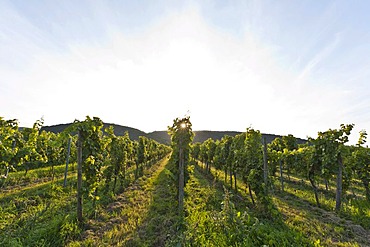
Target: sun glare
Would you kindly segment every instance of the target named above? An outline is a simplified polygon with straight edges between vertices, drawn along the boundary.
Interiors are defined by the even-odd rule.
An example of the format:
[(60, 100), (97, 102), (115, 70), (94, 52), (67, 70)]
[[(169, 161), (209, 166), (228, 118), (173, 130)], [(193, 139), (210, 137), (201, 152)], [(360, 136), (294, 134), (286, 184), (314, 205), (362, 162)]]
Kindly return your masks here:
[(181, 122), (180, 127), (184, 129), (185, 127), (186, 129), (186, 123), (182, 123)]

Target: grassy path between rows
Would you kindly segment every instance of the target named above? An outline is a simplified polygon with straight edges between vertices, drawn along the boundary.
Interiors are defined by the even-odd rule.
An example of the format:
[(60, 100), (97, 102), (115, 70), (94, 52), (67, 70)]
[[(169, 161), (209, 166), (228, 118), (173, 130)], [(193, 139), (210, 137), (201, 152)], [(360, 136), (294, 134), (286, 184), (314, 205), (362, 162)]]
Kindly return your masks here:
[(174, 184), (172, 175), (167, 168), (169, 164), (167, 157), (157, 164), (153, 165), (145, 174), (132, 185), (126, 188), (124, 192), (116, 196), (115, 201), (100, 209), (97, 218), (87, 223), (87, 228), (82, 234), (82, 240), (69, 243), (69, 246), (161, 246), (170, 245), (171, 241), (176, 237), (177, 225), (178, 220), (177, 215), (176, 188), (172, 185)]
[[(370, 246), (370, 233), (369, 229), (342, 217), (334, 212), (323, 208), (318, 208), (314, 203), (312, 190), (307, 186), (300, 186), (295, 183), (291, 183), (286, 180), (284, 192), (278, 190), (274, 192), (272, 196), (273, 202), (281, 214), (283, 226), (288, 231), (301, 233), (309, 242), (318, 246)], [(228, 189), (230, 184), (224, 185), (224, 172), (211, 168), (211, 174), (207, 173), (203, 170), (203, 167), (200, 163), (197, 167), (208, 179), (219, 186), (226, 186)], [(238, 193), (233, 192), (236, 196), (239, 202), (242, 200), (246, 206), (251, 207), (253, 212), (249, 196), (244, 189), (246, 185), (238, 179), (237, 183), (239, 188)], [(275, 222), (266, 221), (265, 224), (275, 224)], [(333, 203), (328, 201), (327, 204)], [(285, 246), (283, 245), (275, 245), (278, 246)]]
[(235, 193), (224, 186), (222, 178), (216, 179), (211, 175), (205, 173), (201, 166), (195, 165), (194, 169), (186, 186), (186, 191), (187, 195), (185, 202), (186, 214), (185, 221), (186, 229), (184, 233), (183, 246), (217, 246), (221, 247), (232, 246), (314, 246), (303, 234), (288, 227), (280, 219), (274, 219), (270, 220), (257, 218), (255, 212), (248, 207), (252, 206), (247, 198), (241, 194)]
[(23, 187), (19, 191), (13, 190), (0, 195), (0, 246), (60, 246), (63, 238), (69, 233), (60, 231), (63, 224), (68, 224), (73, 217), (68, 215), (74, 212), (75, 198), (75, 194), (70, 186), (75, 183), (75, 176), (70, 176), (69, 182), (69, 186), (65, 188), (62, 187), (63, 179), (57, 179), (52, 182), (44, 182), (37, 184), (28, 185)]

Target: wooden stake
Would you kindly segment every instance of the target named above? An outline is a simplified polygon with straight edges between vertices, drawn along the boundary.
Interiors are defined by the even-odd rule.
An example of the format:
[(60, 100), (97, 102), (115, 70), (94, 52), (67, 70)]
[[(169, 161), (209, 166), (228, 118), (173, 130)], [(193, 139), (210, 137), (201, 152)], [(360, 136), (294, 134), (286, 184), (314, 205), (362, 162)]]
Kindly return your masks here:
[(70, 154), (71, 140), (71, 136), (68, 140), (67, 154), (66, 159), (66, 164), (64, 176), (64, 182), (63, 186), (66, 187), (67, 183), (68, 167)]

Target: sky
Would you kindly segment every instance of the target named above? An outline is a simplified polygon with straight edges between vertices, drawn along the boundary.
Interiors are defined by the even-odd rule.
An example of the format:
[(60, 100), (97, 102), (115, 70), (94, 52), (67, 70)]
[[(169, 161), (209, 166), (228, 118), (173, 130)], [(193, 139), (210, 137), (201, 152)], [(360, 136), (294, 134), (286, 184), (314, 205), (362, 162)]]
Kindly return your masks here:
[(370, 132), (370, 1), (323, 0), (319, 1), (304, 0), (296, 1), (290, 0), (180, 1), (160, 0), (124, 1), (66, 0), (62, 1), (46, 0), (0, 0), (0, 115), (6, 119), (18, 119), (21, 126), (31, 126), (37, 119), (44, 118), (44, 125), (51, 125), (71, 122), (76, 119), (83, 120), (87, 115), (100, 117), (103, 121), (132, 127), (148, 132), (156, 130), (166, 130), (175, 118), (190, 115), (194, 130), (223, 130), (244, 131), (249, 126), (266, 133), (285, 135), (290, 134), (303, 138), (316, 137), (318, 131), (339, 128), (341, 124), (354, 123), (353, 139), (362, 128)]

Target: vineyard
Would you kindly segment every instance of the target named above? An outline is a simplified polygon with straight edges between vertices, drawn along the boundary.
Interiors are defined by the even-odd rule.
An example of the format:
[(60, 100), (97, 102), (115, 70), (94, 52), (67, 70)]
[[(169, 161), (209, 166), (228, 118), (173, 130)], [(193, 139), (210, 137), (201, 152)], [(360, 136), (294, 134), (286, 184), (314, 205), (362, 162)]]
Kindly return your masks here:
[(103, 128), (102, 119), (86, 117), (85, 121), (77, 121), (58, 134), (42, 130), (43, 120), (36, 121), (33, 128), (19, 128), (17, 121), (0, 118), (0, 246), (370, 246), (370, 150), (366, 145), (367, 132), (361, 131), (357, 145), (347, 145), (354, 125), (350, 124), (318, 133), (317, 138), (310, 138), (305, 144), (297, 144), (297, 139), (291, 135), (280, 137), (267, 144), (259, 131), (251, 128), (233, 137), (225, 136), (218, 140), (209, 139), (202, 143), (193, 143), (194, 135), (189, 117), (174, 120), (168, 131), (171, 138), (171, 146), (166, 146), (146, 137), (140, 137), (137, 141), (131, 140), (128, 134), (116, 137), (113, 127)]

